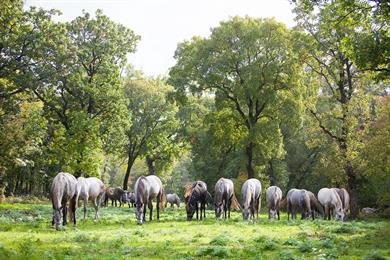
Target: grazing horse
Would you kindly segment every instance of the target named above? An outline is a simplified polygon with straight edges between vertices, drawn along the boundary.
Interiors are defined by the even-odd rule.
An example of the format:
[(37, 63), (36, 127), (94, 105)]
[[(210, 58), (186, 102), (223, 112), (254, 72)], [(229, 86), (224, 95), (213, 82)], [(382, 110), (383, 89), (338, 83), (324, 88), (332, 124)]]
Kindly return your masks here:
[(278, 220), (280, 220), (280, 214), (279, 210), (280, 206), (280, 203), (282, 199), (282, 192), (280, 188), (276, 186), (270, 186), (266, 191), (266, 197), (269, 210), (268, 212), (269, 214), (269, 219), (271, 219), (275, 218), (276, 213), (278, 217)]
[(152, 200), (156, 198), (157, 202), (156, 209), (157, 207), (157, 220), (159, 220), (159, 209), (163, 207), (165, 203), (165, 193), (160, 178), (154, 175), (148, 176), (142, 176), (138, 178), (135, 184), (134, 188), (136, 209), (135, 214), (137, 219), (137, 223), (141, 225), (145, 222), (146, 210), (147, 205), (150, 211), (149, 218), (151, 222), (152, 219), (152, 213), (153, 207)]
[(134, 192), (130, 192), (125, 190), (124, 192), (125, 192), (122, 196), (121, 201), (124, 205), (127, 202), (130, 209), (130, 206), (135, 207), (135, 196)]
[(88, 200), (91, 200), (95, 209), (95, 219), (99, 219), (99, 206), (101, 205), (101, 201), (105, 191), (105, 187), (102, 181), (99, 179), (95, 177), (83, 178), (85, 177), (79, 177), (77, 180), (76, 204), (76, 209), (79, 199), (83, 200), (84, 208), (84, 220), (86, 219), (87, 209)]
[(195, 212), (196, 212), (196, 218), (198, 221), (199, 205), (198, 205), (200, 202), (200, 220), (202, 220), (202, 210), (204, 218), (206, 218), (205, 210), (206, 208), (205, 206), (207, 202), (207, 186), (205, 182), (201, 181), (196, 181), (192, 183), (192, 185), (187, 185), (185, 194), (187, 195), (186, 199), (186, 203), (187, 221), (191, 221)]
[(176, 204), (178, 209), (179, 207), (180, 209), (180, 200), (179, 196), (175, 193), (171, 194), (167, 194), (166, 197), (166, 203), (165, 208), (167, 205), (167, 203), (170, 203), (170, 205), (172, 208), (174, 204)]
[(259, 207), (260, 209), (261, 203), (261, 194), (262, 190), (260, 181), (256, 179), (252, 178), (244, 182), (244, 183), (241, 190), (243, 206), (242, 205), (243, 210), (242, 214), (243, 218), (243, 220), (247, 220), (249, 216), (250, 220), (254, 220), (254, 214), (256, 211), (256, 219), (258, 219)]
[(52, 201), (53, 211), (52, 225), (55, 226), (56, 230), (59, 230), (60, 221), (62, 215), (63, 221), (63, 225), (67, 225), (67, 202), (71, 200), (70, 206), (71, 214), (74, 224), (76, 224), (75, 204), (75, 196), (76, 192), (77, 182), (76, 178), (72, 175), (64, 172), (59, 172), (53, 180), (50, 189), (50, 196)]
[(324, 219), (326, 220), (326, 219), (330, 220), (331, 218), (331, 212), (333, 209), (333, 214), (336, 220), (343, 220), (344, 218), (344, 213), (341, 200), (340, 197), (337, 192), (333, 189), (326, 188), (322, 188), (318, 193), (318, 199), (319, 201), (325, 209)]
[(291, 213), (292, 219), (296, 219), (297, 217), (297, 213), (298, 209), (300, 211), (302, 215), (302, 219), (310, 217), (311, 215), (310, 199), (308, 194), (306, 190), (302, 189), (291, 189), (287, 194), (287, 199), (288, 217), (288, 221)]
[(234, 193), (234, 185), (232, 181), (230, 179), (220, 178), (217, 182), (215, 186), (214, 201), (216, 218), (220, 218), (222, 211), (224, 212), (223, 218), (226, 219), (228, 212), (228, 218), (230, 218), (230, 214), (231, 208), (232, 206), (238, 210), (240, 210), (240, 207), (236, 197)]
[(322, 206), (315, 196), (311, 191), (307, 191), (308, 194), (310, 199), (310, 205), (312, 212), (312, 218), (314, 221), (315, 217), (315, 212), (317, 212), (319, 214), (323, 217), (324, 215), (324, 210)]
[(111, 199), (112, 205), (113, 207), (115, 202), (115, 207), (117, 207), (117, 201), (119, 201), (119, 207), (121, 207), (123, 203), (123, 196), (125, 193), (125, 192), (122, 188), (119, 187), (115, 188), (107, 188), (105, 195), (104, 204), (107, 205), (108, 201), (108, 199)]
[(333, 188), (338, 194), (341, 200), (344, 213), (343, 221), (347, 221), (347, 215), (350, 207), (349, 202), (350, 204), (350, 198), (349, 193), (345, 190), (347, 189), (341, 188)]

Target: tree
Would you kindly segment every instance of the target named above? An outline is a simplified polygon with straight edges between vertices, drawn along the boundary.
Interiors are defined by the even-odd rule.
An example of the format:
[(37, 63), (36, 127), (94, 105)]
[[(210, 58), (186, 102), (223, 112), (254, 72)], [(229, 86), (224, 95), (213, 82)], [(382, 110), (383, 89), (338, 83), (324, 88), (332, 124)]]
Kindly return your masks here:
[(264, 162), (269, 158), (277, 157), (282, 155), (282, 139), (280, 131), (280, 124), (284, 119), (298, 124), (301, 105), (299, 76), (301, 67), (293, 50), (292, 33), (282, 24), (272, 19), (257, 19), (235, 17), (228, 21), (221, 22), (219, 27), (212, 29), (210, 37), (205, 39), (195, 37), (190, 41), (186, 41), (180, 44), (175, 54), (177, 62), (171, 69), (169, 82), (174, 86), (177, 98), (185, 98), (189, 92), (194, 93), (211, 92), (215, 97), (217, 110), (229, 108), (233, 117), (237, 119), (244, 132), (241, 141), (246, 158), (246, 168), (249, 179), (255, 177), (254, 163)]
[(126, 131), (127, 141), (123, 149), (127, 157), (127, 167), (122, 188), (127, 189), (130, 173), (136, 159), (139, 158), (149, 158), (151, 165), (149, 165), (149, 172), (154, 174), (154, 163), (157, 159), (166, 163), (170, 163), (170, 159), (177, 143), (175, 143), (176, 135), (175, 131), (178, 125), (176, 117), (177, 107), (173, 104), (167, 102), (167, 95), (171, 88), (159, 79), (150, 79), (146, 78), (139, 72), (130, 71), (124, 80), (123, 84), (123, 88), (127, 102), (127, 110), (132, 113), (131, 126)]
[[(353, 60), (354, 55), (351, 51), (350, 38), (363, 25), (360, 21), (368, 21), (363, 19), (364, 13), (356, 13), (352, 16), (348, 9), (344, 8), (343, 1), (321, 4), (317, 14), (311, 8), (308, 12), (300, 3), (295, 10), (297, 16), (298, 26), (307, 33), (308, 37), (304, 36), (301, 42), (302, 48), (306, 50), (307, 56), (306, 62), (307, 70), (314, 77), (307, 81), (309, 86), (317, 86), (313, 92), (312, 98), (307, 104), (307, 110), (316, 121), (319, 129), (336, 145), (338, 156), (341, 162), (344, 173), (342, 177), (346, 183), (351, 196), (351, 213), (354, 218), (358, 215), (358, 187), (362, 180), (357, 171), (356, 158), (362, 146), (361, 137), (361, 132), (369, 118), (369, 108), (370, 94), (374, 93), (378, 87), (370, 79), (369, 74), (359, 70)], [(366, 8), (370, 7), (366, 4)]]
[(61, 160), (60, 164), (65, 165), (78, 176), (83, 174), (96, 175), (99, 171), (102, 155), (104, 130), (113, 129), (109, 126), (127, 119), (125, 107), (120, 86), (120, 71), (126, 61), (126, 54), (135, 51), (135, 45), (140, 38), (129, 29), (112, 21), (98, 10), (93, 18), (87, 13), (66, 24), (56, 24), (50, 21), (46, 26), (50, 28), (51, 36), (43, 45), (45, 59), (39, 60), (33, 68), (37, 79), (31, 88), (34, 93), (45, 105), (45, 115), (49, 120), (51, 127), (61, 134), (57, 136), (53, 147)]

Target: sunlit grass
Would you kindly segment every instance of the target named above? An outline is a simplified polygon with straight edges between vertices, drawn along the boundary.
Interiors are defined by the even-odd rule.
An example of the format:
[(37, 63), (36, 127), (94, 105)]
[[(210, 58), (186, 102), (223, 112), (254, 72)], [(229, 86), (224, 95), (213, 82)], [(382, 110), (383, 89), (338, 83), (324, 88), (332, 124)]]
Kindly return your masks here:
[(30, 259), (70, 258), (90, 259), (103, 258), (107, 259), (120, 258), (234, 258), (246, 259), (260, 257), (280, 259), (300, 259), (304, 258), (328, 259), (335, 258), (386, 257), (390, 256), (389, 247), (390, 220), (355, 221), (346, 223), (319, 220), (311, 221), (287, 221), (284, 213), (280, 221), (268, 221), (267, 216), (262, 213), (259, 221), (252, 223), (242, 221), (241, 214), (234, 211), (230, 220), (216, 220), (212, 211), (207, 211), (207, 220), (187, 222), (184, 209), (174, 209), (168, 208), (161, 212), (160, 221), (147, 222), (142, 226), (136, 225), (134, 208), (102, 208), (100, 212), (100, 221), (94, 222), (94, 210), (90, 207), (87, 221), (82, 220), (82, 209), (78, 210), (78, 226), (69, 225), (60, 231), (56, 231), (51, 227), (52, 205), (14, 204), (0, 204), (0, 258), (9, 259), (29, 258)]

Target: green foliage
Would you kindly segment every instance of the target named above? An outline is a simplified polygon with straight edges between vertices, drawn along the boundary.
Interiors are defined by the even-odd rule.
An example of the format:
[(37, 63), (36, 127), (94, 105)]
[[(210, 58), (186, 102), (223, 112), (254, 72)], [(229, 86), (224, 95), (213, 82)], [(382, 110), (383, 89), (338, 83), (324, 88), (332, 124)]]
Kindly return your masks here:
[(217, 124), (210, 124), (207, 128), (213, 139), (213, 146), (225, 146), (226, 139), (236, 147), (227, 146), (229, 150), (244, 151), (247, 158), (247, 164), (248, 176), (254, 177), (254, 168), (253, 164), (260, 165), (272, 158), (280, 158), (283, 154), (282, 137), (280, 131), (281, 122), (299, 125), (299, 112), (301, 108), (301, 96), (299, 75), (301, 67), (298, 62), (298, 58), (292, 48), (291, 33), (285, 26), (271, 19), (258, 19), (235, 17), (228, 21), (221, 22), (219, 27), (212, 29), (211, 36), (205, 39), (195, 37), (190, 41), (181, 43), (175, 53), (177, 64), (171, 69), (169, 82), (175, 87), (177, 100), (187, 100), (186, 92), (190, 92), (194, 94), (211, 93), (215, 95), (215, 110), (209, 119)]

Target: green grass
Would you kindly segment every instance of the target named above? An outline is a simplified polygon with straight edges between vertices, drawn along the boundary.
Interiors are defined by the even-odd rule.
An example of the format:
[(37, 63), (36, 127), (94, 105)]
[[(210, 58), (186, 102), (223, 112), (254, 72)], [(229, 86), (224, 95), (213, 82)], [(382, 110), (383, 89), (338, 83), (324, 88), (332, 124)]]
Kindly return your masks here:
[(93, 221), (93, 208), (89, 208), (88, 220), (82, 221), (82, 209), (78, 213), (79, 221), (77, 226), (69, 225), (60, 231), (54, 230), (51, 226), (52, 209), (50, 204), (16, 204), (0, 204), (0, 259), (101, 259), (156, 258), (203, 259), (224, 258), (247, 259), (351, 259), (388, 259), (390, 255), (390, 221), (383, 219), (371, 219), (344, 223), (320, 220), (310, 221), (287, 221), (284, 213), (281, 221), (269, 221), (264, 213), (255, 224), (242, 221), (241, 213), (233, 213), (231, 221), (215, 220), (213, 211), (207, 211), (207, 220), (187, 222), (184, 209), (177, 210), (169, 208), (162, 212), (160, 221), (147, 222), (142, 226), (136, 225), (134, 208), (114, 208), (110, 207), (101, 209), (99, 222)]

